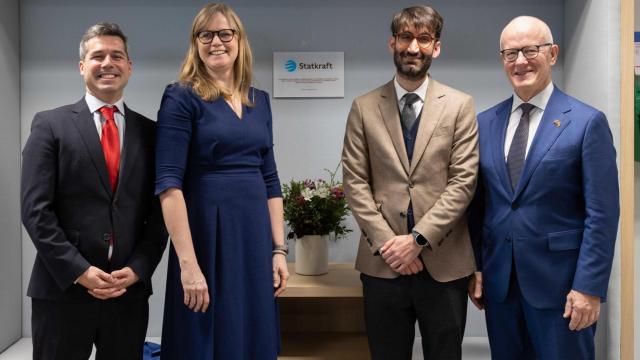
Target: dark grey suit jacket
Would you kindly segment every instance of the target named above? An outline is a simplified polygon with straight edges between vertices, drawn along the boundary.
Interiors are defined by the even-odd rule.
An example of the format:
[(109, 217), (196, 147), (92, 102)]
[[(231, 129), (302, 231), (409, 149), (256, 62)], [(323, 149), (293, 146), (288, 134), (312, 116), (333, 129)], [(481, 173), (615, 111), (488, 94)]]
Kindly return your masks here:
[[(125, 106), (124, 112), (126, 124), (117, 191), (112, 192), (98, 133), (84, 97), (77, 103), (38, 113), (34, 117), (29, 138), (23, 150), (21, 189), (22, 221), (37, 250), (27, 295), (34, 298), (54, 300), (93, 299), (82, 286), (73, 282), (91, 265), (108, 272), (130, 266), (141, 280), (129, 288), (123, 298), (147, 296), (151, 294), (151, 276), (161, 257), (167, 242), (167, 234), (158, 200), (154, 195), (154, 163), (155, 123)], [(114, 236), (114, 250), (110, 262), (108, 256), (109, 240)]]

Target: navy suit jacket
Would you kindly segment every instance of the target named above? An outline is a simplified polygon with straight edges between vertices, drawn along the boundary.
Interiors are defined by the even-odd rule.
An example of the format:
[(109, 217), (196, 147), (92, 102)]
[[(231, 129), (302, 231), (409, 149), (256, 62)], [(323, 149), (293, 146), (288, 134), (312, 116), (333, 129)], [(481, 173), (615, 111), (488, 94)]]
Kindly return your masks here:
[[(115, 193), (111, 189), (105, 160), (92, 115), (84, 98), (76, 103), (36, 114), (32, 122), (31, 133), (23, 151), (21, 189), (22, 221), (36, 248), (37, 253), (27, 293), (30, 297), (57, 301), (80, 300), (94, 300), (82, 286), (73, 283), (91, 264), (107, 272), (129, 266), (140, 278), (139, 282), (129, 287), (122, 298), (150, 296), (151, 292), (151, 276), (161, 257), (168, 238), (158, 199), (154, 194), (154, 165), (155, 123), (125, 106), (124, 112), (126, 124), (117, 189)], [(112, 257), (108, 262), (109, 239), (114, 236), (114, 249)]]
[(513, 97), (479, 114), (480, 168), (479, 185), (472, 208), (472, 235), (479, 271), (483, 272), (484, 295), (494, 301), (503, 301), (507, 294), (514, 266), (523, 296), (534, 307), (543, 309), (564, 308), (567, 293), (572, 289), (605, 299), (612, 263), (619, 216), (619, 196), (616, 154), (607, 120), (603, 113), (554, 88), (528, 153), (522, 175), (515, 189), (511, 187), (504, 155), (504, 140)]

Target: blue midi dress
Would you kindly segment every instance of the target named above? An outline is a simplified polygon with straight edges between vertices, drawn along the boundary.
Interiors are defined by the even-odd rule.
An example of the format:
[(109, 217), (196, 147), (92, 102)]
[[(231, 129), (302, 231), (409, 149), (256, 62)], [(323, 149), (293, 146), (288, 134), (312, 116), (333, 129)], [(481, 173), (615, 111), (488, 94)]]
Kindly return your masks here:
[(266, 92), (251, 88), (250, 95), (255, 107), (243, 106), (242, 119), (238, 117), (222, 97), (212, 101), (204, 101), (187, 86), (172, 84), (165, 89), (158, 115), (156, 159), (156, 194), (172, 187), (182, 189), (187, 207), (189, 225), (198, 262), (208, 284), (211, 303), (206, 313), (195, 313), (184, 305), (179, 264), (174, 248), (170, 248), (163, 321), (161, 359), (166, 360), (178, 359), (199, 360), (213, 360), (276, 359), (279, 348), (279, 325), (272, 278), (272, 236), (267, 200), (282, 195), (273, 153), (272, 122), (269, 98)]

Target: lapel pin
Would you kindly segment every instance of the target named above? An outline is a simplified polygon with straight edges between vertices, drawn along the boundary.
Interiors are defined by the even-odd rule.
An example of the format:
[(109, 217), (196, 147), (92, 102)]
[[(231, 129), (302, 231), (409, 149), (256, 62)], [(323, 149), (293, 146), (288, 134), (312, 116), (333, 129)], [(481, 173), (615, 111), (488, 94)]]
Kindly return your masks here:
[(561, 121), (559, 120), (554, 120), (553, 122), (554, 126), (555, 126), (559, 128), (561, 124)]

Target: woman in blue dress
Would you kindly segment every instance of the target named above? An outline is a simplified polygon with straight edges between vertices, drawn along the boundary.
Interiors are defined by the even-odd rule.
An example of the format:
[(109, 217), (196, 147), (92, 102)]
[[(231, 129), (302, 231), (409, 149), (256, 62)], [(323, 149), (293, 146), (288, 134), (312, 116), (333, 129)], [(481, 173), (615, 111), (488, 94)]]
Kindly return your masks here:
[(202, 8), (193, 21), (190, 45), (181, 69), (179, 82), (166, 87), (158, 115), (156, 164), (157, 168), (156, 193), (160, 195), (164, 218), (171, 237), (162, 338), (162, 360), (182, 359), (197, 360), (276, 359), (279, 348), (279, 328), (275, 298), (284, 290), (288, 276), (285, 255), (282, 195), (273, 153), (272, 118), (268, 94), (252, 87), (252, 55), (244, 28), (235, 12), (225, 4), (208, 4)]

